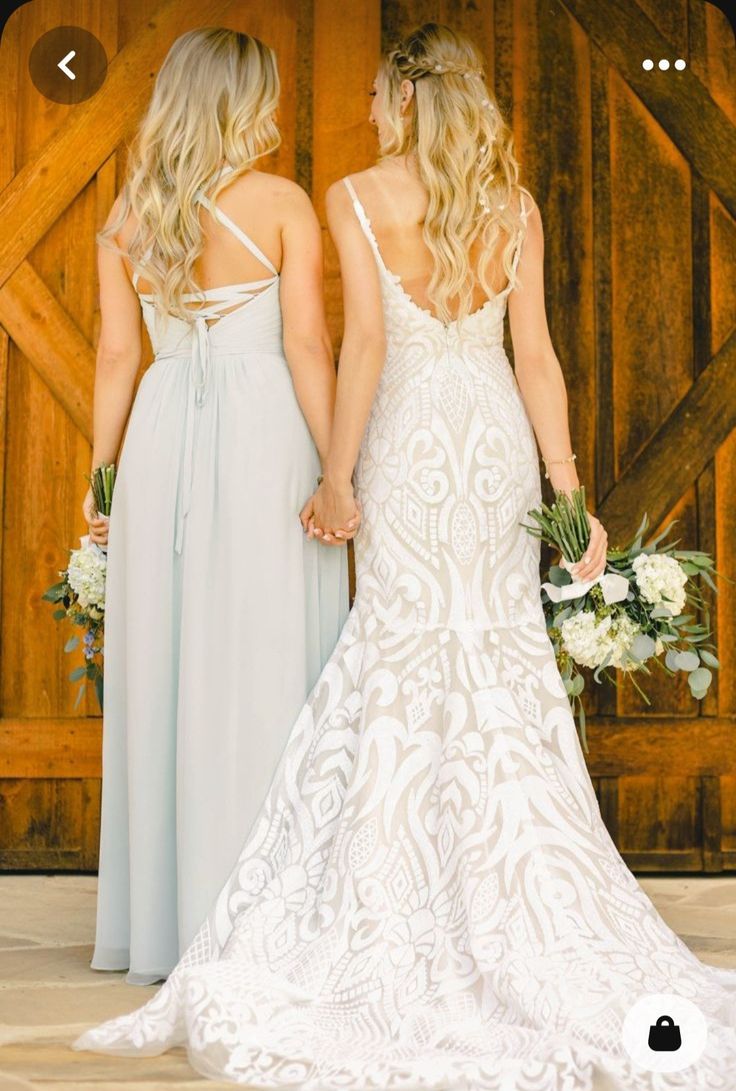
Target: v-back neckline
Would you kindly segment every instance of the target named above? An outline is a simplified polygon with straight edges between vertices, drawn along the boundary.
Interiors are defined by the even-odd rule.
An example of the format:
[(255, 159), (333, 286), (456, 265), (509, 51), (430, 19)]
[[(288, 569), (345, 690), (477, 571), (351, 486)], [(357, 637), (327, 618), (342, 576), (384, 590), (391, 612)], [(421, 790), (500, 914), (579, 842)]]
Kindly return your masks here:
[(431, 320), (447, 332), (462, 321), (466, 321), (480, 315), (487, 309), (508, 294), (511, 288), (510, 283), (500, 292), (488, 298), (477, 308), (462, 318), (455, 318), (446, 323), (430, 310), (421, 306), (404, 287), (401, 277), (389, 269), (384, 260), (369, 218), (363, 205), (348, 178), (345, 182), (362, 226), (375, 254), (379, 267), (393, 286), (398, 290), (402, 297), (415, 311)]

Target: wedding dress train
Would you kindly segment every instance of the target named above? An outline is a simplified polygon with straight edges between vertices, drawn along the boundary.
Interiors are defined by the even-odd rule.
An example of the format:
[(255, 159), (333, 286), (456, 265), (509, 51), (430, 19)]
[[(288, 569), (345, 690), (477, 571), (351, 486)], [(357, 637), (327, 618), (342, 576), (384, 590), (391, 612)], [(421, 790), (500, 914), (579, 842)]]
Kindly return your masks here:
[[(502, 342), (508, 287), (461, 323), (444, 324), (415, 304), (383, 263), (369, 220), (348, 180), (356, 212), (381, 272), (388, 355), (354, 475), (364, 518), (356, 543), (357, 596), (339, 642), (293, 728), (266, 799), (236, 865), (193, 941), (161, 989), (143, 1007), (85, 1031), (73, 1048), (132, 1055), (155, 1054), (183, 1044), (196, 1071), (256, 1087), (446, 1091), (591, 1091), (594, 1073), (605, 1073), (617, 1090), (736, 1087), (736, 973), (705, 966), (667, 926), (622, 860), (603, 823), (546, 629), (540, 596), (539, 543), (519, 525), (542, 497), (536, 441)], [(650, 992), (675, 992), (694, 1000), (708, 1020), (708, 1042), (699, 1062), (680, 1072), (654, 1074), (632, 1063), (622, 1046), (621, 1023), (636, 998)]]

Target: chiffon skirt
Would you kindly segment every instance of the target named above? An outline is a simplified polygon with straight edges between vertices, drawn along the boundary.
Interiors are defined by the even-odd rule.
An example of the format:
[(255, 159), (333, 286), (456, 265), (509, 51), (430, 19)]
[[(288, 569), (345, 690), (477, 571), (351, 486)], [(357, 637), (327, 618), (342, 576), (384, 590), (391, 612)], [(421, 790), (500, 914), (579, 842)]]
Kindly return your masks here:
[[(277, 353), (228, 353), (213, 357), (206, 401), (193, 410), (191, 365), (186, 358), (157, 359), (143, 377), (133, 407), (119, 467), (109, 530), (106, 620), (102, 814), (96, 939), (92, 969), (128, 969), (127, 982), (145, 985), (166, 976), (186, 948), (231, 869), (266, 794), (289, 731), (335, 645), (348, 612), (347, 550), (327, 547), (305, 537), (297, 515), (315, 486), (320, 462), (296, 399), (285, 359)], [(188, 472), (191, 492), (180, 554), (173, 546)], [(186, 426), (193, 411), (191, 446), (187, 449)]]

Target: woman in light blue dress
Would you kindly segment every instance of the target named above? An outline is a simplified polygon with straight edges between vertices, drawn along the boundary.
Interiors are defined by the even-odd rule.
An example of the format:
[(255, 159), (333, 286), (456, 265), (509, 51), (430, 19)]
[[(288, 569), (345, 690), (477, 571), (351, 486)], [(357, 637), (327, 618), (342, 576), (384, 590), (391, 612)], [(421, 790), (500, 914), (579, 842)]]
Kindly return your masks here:
[[(93, 465), (117, 461), (118, 475), (108, 530), (88, 494), (84, 507), (92, 539), (108, 546), (102, 808), (96, 939), (92, 969), (127, 970), (128, 983), (146, 984), (165, 978), (187, 946), (236, 859), (244, 836), (263, 801), (291, 725), (337, 640), (348, 609), (346, 549), (333, 538), (329, 549), (304, 534), (298, 516), (315, 485), (329, 443), (336, 377), (322, 303), (322, 256), (319, 224), (306, 194), (291, 181), (254, 170), (252, 164), (280, 142), (274, 119), (280, 87), (273, 52), (257, 40), (228, 29), (190, 31), (175, 42), (162, 67), (133, 152), (126, 184), (102, 233), (99, 260), (102, 321), (95, 388)], [(156, 356), (132, 397), (141, 354), (141, 308)]]

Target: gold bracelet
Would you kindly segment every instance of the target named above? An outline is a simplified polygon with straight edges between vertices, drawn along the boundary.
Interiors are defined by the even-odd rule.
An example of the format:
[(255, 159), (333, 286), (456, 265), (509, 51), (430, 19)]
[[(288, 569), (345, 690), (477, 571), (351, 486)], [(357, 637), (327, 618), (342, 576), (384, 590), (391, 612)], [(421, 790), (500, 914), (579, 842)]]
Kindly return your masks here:
[(569, 457), (561, 459), (547, 459), (543, 456), (541, 456), (545, 466), (545, 478), (549, 480), (548, 466), (552, 464), (562, 464), (575, 461), (577, 456), (574, 452)]

